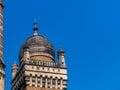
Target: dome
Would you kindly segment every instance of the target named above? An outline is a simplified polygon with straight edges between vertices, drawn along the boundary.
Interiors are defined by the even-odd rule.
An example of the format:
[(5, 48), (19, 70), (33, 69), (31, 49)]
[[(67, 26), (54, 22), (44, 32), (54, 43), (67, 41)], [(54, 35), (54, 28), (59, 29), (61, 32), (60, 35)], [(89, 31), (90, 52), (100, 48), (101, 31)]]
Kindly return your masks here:
[(34, 35), (30, 37), (29, 37), (22, 46), (20, 50), (19, 57), (20, 61), (23, 57), (24, 55), (24, 49), (27, 48), (28, 48), (28, 49), (31, 55), (32, 53), (32, 56), (44, 56), (49, 57), (53, 59), (54, 59), (54, 47), (53, 46), (44, 36), (40, 35)]
[(29, 51), (29, 55), (27, 56), (31, 57), (28, 59), (32, 60), (36, 60), (51, 61), (49, 62), (54, 61), (54, 49), (53, 45), (48, 41), (50, 40), (48, 40), (42, 35), (38, 35), (38, 31), (37, 33), (38, 29), (36, 25), (36, 21), (34, 24), (34, 28), (33, 29), (34, 31), (34, 35), (33, 35), (26, 39), (26, 40), (20, 49), (19, 56), (20, 62), (21, 60), (26, 54), (23, 52), (26, 52), (26, 49), (28, 53)]

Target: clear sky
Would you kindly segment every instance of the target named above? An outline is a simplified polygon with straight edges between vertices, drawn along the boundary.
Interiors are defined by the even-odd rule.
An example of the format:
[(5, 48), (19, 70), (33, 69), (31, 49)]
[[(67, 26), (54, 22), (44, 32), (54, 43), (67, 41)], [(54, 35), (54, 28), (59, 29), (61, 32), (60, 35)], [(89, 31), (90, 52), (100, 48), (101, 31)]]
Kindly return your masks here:
[(10, 81), (11, 83), (11, 66), (14, 61), (19, 62), (18, 56), (19, 50), (25, 39), (33, 34), (33, 23), (34, 19), (36, 17), (39, 29), (39, 34), (45, 35), (53, 44), (55, 48), (56, 52), (61, 45), (66, 52), (66, 61), (68, 68), (68, 90), (120, 90), (120, 0), (4, 0), (5, 9), (4, 10), (4, 60), (6, 64), (6, 90), (10, 90), (11, 86)]

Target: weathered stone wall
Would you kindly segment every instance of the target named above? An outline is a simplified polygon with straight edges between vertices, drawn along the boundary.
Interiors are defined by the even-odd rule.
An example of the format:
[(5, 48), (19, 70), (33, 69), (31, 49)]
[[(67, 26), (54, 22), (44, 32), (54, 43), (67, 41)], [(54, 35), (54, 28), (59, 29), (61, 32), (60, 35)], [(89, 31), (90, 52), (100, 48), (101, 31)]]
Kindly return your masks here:
[(46, 88), (34, 87), (27, 86), (25, 89), (26, 90), (59, 90), (61, 89), (56, 89)]
[[(0, 0), (0, 60), (4, 59), (3, 58), (3, 3), (2, 5), (3, 1), (4, 0)], [(3, 65), (1, 65), (0, 70), (0, 90), (5, 90), (4, 81), (4, 69)]]
[(1, 73), (0, 76), (0, 90), (4, 90), (4, 77)]
[(31, 60), (40, 60), (50, 62), (54, 61), (49, 57), (41, 56), (33, 56), (32, 55)]

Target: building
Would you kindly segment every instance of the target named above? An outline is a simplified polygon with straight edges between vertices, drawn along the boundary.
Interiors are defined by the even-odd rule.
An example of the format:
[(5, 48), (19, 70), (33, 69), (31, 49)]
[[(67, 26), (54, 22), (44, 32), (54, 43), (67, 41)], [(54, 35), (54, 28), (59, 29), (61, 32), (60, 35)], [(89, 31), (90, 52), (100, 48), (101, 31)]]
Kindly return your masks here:
[(0, 0), (0, 90), (5, 90), (5, 84), (4, 86), (5, 82), (5, 65), (3, 59), (3, 39), (2, 41), (3, 37), (2, 39), (3, 35), (3, 11), (4, 7), (3, 4), (3, 0)]
[(41, 35), (38, 34), (38, 30), (36, 21), (35, 20), (33, 30), (34, 32), (32, 36), (28, 37), (22, 46), (21, 46), (19, 54), (19, 67), (20, 65), (19, 69), (18, 66), (15, 62), (12, 66), (12, 80), (11, 85), (12, 85), (11, 89), (14, 90), (67, 90), (67, 70), (65, 62), (65, 53), (63, 49), (61, 48), (59, 49), (57, 54), (58, 60), (58, 62), (55, 61), (55, 51), (53, 46), (51, 43), (45, 36)]

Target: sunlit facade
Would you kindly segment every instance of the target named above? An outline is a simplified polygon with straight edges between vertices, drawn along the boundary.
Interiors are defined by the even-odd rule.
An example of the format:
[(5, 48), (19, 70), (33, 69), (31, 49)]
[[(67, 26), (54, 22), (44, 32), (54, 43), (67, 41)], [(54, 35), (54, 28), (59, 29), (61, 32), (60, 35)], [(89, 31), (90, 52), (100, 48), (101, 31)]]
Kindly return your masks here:
[(20, 68), (15, 62), (12, 66), (12, 80), (11, 85), (12, 85), (11, 89), (14, 90), (67, 90), (67, 80), (68, 82), (67, 75), (67, 69), (65, 61), (65, 53), (63, 49), (61, 48), (59, 49), (57, 55), (58, 59), (57, 61), (59, 62), (56, 62), (55, 57), (55, 52), (54, 48), (52, 44), (45, 36), (41, 35), (38, 34), (38, 30), (36, 21), (35, 20), (33, 31), (34, 31), (33, 35), (27, 38), (22, 46), (21, 46), (19, 54), (19, 64)]

